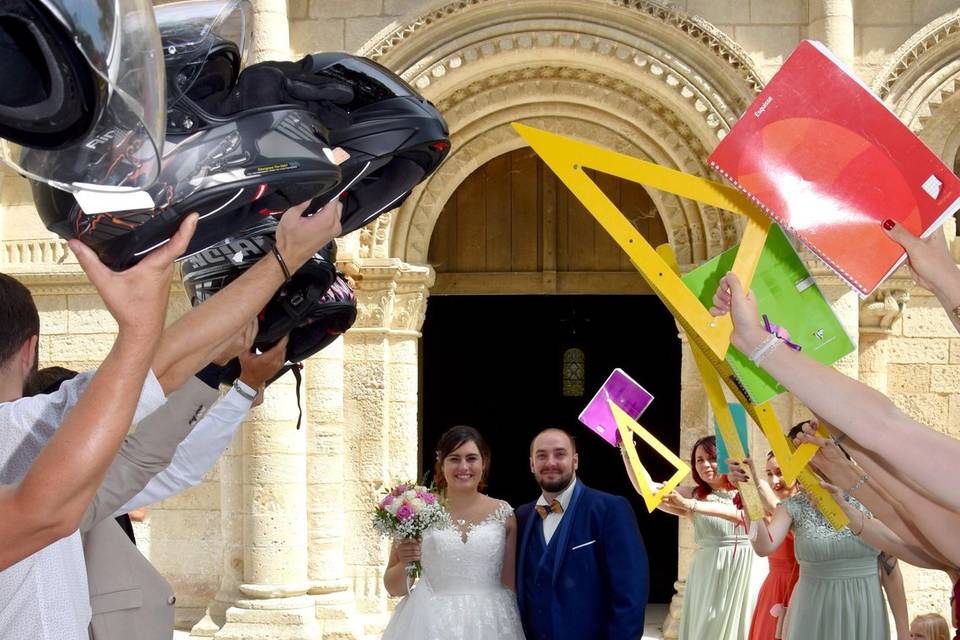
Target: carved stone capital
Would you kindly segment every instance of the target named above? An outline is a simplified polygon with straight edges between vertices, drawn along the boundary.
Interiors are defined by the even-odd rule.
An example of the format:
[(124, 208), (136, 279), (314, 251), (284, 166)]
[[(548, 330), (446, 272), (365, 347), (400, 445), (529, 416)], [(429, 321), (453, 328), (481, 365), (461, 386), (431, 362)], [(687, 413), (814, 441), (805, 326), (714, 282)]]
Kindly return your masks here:
[(883, 334), (890, 334), (893, 323), (902, 315), (904, 309), (910, 298), (909, 292), (904, 289), (882, 288), (861, 302), (859, 317), (859, 327), (861, 333)]
[(360, 259), (355, 290), (358, 301), (358, 314), (354, 329), (418, 333), (423, 324), (429, 290), (435, 279), (435, 272), (431, 266), (411, 265), (395, 259)]

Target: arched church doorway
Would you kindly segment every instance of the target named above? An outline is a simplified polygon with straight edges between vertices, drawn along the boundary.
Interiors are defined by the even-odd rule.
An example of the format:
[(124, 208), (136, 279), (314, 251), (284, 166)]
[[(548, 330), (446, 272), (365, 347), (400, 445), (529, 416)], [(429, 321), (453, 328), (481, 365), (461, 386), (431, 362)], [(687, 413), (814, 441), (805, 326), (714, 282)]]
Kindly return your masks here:
[[(516, 506), (536, 498), (538, 490), (528, 469), (528, 446), (535, 433), (548, 426), (561, 426), (578, 437), (581, 479), (591, 487), (630, 498), (651, 559), (651, 602), (669, 603), (677, 576), (677, 518), (661, 513), (648, 514), (626, 479), (618, 451), (584, 429), (576, 417), (615, 366), (625, 369), (657, 398), (643, 418), (643, 424), (674, 451), (680, 440), (680, 344), (673, 318), (647, 287), (621, 250), (530, 149), (519, 149), (488, 161), (463, 182), (446, 204), (431, 237), (429, 260), (438, 273), (429, 298), (420, 347), (421, 367), (420, 472), (434, 469), (434, 445), (443, 431), (456, 423), (474, 425), (488, 438), (494, 455), (489, 493)], [(638, 185), (600, 174), (594, 179), (654, 245), (667, 241), (664, 227), (648, 194)], [(654, 477), (666, 477), (671, 469), (653, 453), (643, 457)]]

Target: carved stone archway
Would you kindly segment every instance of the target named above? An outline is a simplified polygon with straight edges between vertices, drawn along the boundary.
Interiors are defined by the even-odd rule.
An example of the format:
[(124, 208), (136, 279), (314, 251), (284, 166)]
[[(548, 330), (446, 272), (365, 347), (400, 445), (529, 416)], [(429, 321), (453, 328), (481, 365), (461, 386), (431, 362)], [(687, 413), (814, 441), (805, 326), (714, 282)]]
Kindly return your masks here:
[[(708, 175), (704, 159), (763, 83), (748, 56), (725, 35), (701, 19), (649, 0), (529, 0), (519, 3), (508, 0), (463, 0), (443, 3), (379, 34), (360, 52), (397, 71), (445, 112), (455, 149), (442, 168), (416, 190), (400, 210), (382, 218), (361, 235), (359, 257), (394, 258), (419, 265), (425, 262), (429, 236), (447, 198), (473, 170), (492, 157), (522, 146), (508, 124), (518, 120), (600, 143), (696, 175)], [(734, 217), (662, 194), (652, 194), (681, 262), (701, 261), (734, 243), (739, 231)]]
[(942, 158), (952, 166), (960, 148), (960, 127), (957, 122), (960, 110), (960, 48), (960, 8), (935, 20), (918, 31), (897, 50), (873, 82), (873, 90), (892, 107), (894, 112)]

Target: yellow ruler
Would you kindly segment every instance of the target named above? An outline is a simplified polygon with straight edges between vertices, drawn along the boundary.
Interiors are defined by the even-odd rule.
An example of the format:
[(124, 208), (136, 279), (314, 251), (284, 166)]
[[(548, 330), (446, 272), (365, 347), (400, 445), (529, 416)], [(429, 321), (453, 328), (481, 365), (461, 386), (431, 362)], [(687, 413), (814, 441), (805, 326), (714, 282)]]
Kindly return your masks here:
[[(665, 496), (678, 486), (690, 471), (690, 467), (654, 436), (612, 401), (608, 399), (608, 404), (616, 422), (622, 445), (626, 449), (629, 461), (633, 470), (640, 492), (649, 512), (653, 512), (662, 501)], [(634, 442), (632, 433), (636, 434), (676, 468), (676, 472), (663, 485), (656, 493), (650, 483), (650, 476), (640, 461)]]

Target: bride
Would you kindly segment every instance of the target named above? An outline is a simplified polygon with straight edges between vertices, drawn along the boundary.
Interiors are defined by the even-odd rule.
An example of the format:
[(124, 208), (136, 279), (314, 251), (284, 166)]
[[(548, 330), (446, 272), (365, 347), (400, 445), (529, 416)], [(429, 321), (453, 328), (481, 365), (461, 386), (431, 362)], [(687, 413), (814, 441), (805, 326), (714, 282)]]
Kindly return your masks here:
[[(490, 449), (478, 431), (469, 426), (455, 426), (442, 435), (437, 447), (435, 482), (445, 502), (444, 521), (425, 530), (422, 541), (406, 540), (394, 543), (384, 578), (385, 589), (392, 596), (405, 596), (398, 605), (383, 635), (383, 640), (520, 640), (524, 638), (515, 597), (515, 557), (517, 525), (512, 509), (507, 503), (482, 494), (490, 467)], [(422, 562), (422, 575), (408, 593), (406, 564), (418, 560)]]

